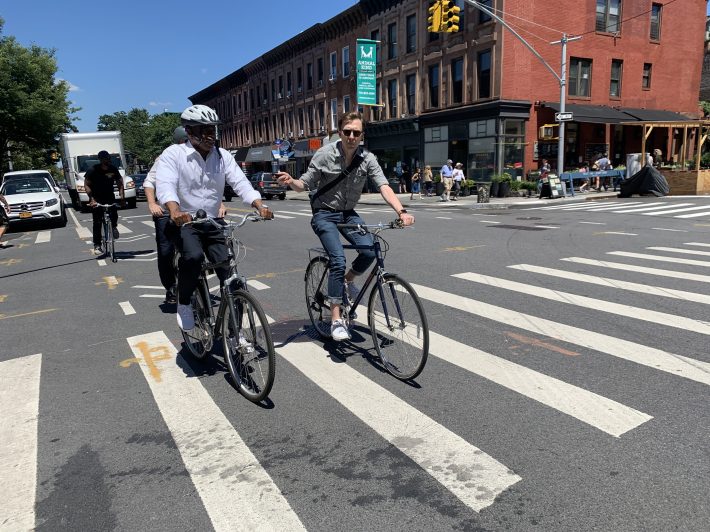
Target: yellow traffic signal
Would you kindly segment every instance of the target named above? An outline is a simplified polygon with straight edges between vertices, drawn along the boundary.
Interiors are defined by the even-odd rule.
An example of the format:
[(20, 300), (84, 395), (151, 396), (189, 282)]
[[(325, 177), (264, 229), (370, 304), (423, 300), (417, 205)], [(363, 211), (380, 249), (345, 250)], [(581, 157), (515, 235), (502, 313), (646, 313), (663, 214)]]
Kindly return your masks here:
[(427, 28), (428, 32), (432, 32), (437, 33), (443, 30), (441, 29), (442, 21), (442, 0), (436, 0), (431, 5), (428, 10), (430, 14), (427, 20), (429, 24)]
[(440, 31), (445, 32), (458, 32), (459, 28), (458, 24), (460, 19), (458, 15), (461, 9), (456, 5), (451, 6), (451, 0), (442, 0), (441, 4), (442, 6), (442, 10), (441, 27)]

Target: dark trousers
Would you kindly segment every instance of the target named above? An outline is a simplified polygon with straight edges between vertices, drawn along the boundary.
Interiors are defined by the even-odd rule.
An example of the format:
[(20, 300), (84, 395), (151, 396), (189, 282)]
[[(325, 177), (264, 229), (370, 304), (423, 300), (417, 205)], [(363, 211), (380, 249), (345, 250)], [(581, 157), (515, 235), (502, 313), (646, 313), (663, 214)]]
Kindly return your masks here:
[[(101, 245), (102, 239), (102, 224), (104, 207), (96, 207), (92, 209), (93, 227), (93, 243), (95, 247)], [(116, 229), (118, 217), (117, 207), (110, 207), (108, 209), (112, 227)]]
[[(343, 293), (346, 262), (345, 253), (336, 224), (364, 224), (362, 218), (353, 210), (338, 212), (332, 212), (321, 210), (315, 213), (311, 221), (312, 228), (320, 240), (330, 259), (330, 266), (328, 282), (328, 300), (332, 303), (341, 304)], [(358, 274), (364, 273), (376, 258), (373, 250), (358, 250), (358, 255), (352, 264), (352, 270)], [(354, 245), (373, 245), (373, 235), (344, 232), (342, 236)]]
[(160, 279), (162, 284), (166, 290), (171, 289), (175, 283), (176, 272), (174, 266), (175, 240), (178, 232), (178, 228), (170, 219), (168, 215), (158, 217), (154, 217), (155, 233), (157, 252), (157, 260)]
[[(190, 303), (191, 296), (197, 285), (203, 262), (205, 256), (205, 252), (211, 263), (219, 263), (227, 260), (228, 252), (222, 231), (210, 225), (190, 225), (180, 227), (179, 239), (175, 240), (181, 255), (178, 265), (178, 283), (179, 289), (178, 300), (180, 304), (186, 305)], [(216, 273), (221, 283), (227, 278), (229, 271), (228, 266), (223, 266), (216, 269)]]

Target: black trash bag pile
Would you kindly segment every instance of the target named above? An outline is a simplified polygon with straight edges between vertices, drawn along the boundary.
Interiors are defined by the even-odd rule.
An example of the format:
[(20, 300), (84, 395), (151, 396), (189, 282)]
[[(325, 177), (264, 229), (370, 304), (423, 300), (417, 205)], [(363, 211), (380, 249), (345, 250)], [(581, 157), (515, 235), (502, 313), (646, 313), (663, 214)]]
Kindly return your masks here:
[(620, 192), (618, 196), (623, 198), (630, 197), (635, 194), (642, 195), (647, 195), (651, 194), (660, 197), (668, 195), (671, 190), (666, 179), (656, 168), (649, 166), (644, 166), (641, 170), (629, 178), (622, 181), (620, 185)]

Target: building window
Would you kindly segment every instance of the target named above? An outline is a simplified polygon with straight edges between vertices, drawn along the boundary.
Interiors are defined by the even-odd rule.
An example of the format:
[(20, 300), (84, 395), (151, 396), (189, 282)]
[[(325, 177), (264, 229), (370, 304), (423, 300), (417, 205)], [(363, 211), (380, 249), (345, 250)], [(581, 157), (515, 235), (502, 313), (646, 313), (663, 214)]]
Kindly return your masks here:
[(299, 107), (298, 112), (298, 120), (299, 136), (305, 135), (304, 134), (304, 109)]
[(439, 86), (440, 82), (439, 77), (439, 64), (429, 66), (428, 73), (429, 102), (429, 108), (439, 108)]
[(643, 67), (642, 88), (645, 89), (650, 89), (651, 87), (652, 64), (648, 63), (644, 63)]
[(452, 98), (452, 103), (462, 103), (463, 99), (463, 58), (452, 59), (451, 66)]
[(323, 82), (324, 76), (324, 62), (322, 57), (320, 57), (317, 61), (317, 79), (319, 86), (321, 86)]
[(312, 90), (313, 88), (313, 67), (312, 63), (307, 63), (306, 74), (307, 91), (308, 90)]
[[(261, 95), (260, 88), (261, 87), (257, 86), (256, 91), (256, 107), (260, 107), (261, 103)], [(252, 102), (252, 106), (253, 108), (253, 104)]]
[(406, 77), (407, 114), (411, 115), (416, 115), (416, 74), (411, 74)]
[(610, 97), (615, 98), (621, 98), (621, 93), (622, 74), (623, 60), (612, 60), (611, 66), (610, 87)]
[(374, 41), (378, 41), (376, 47), (376, 62), (378, 66), (381, 62), (381, 51), (379, 42), (380, 40), (380, 33), (379, 29), (375, 29), (377, 30), (372, 30), (370, 34), (370, 39)]
[(568, 94), (571, 96), (590, 97), (591, 91), (591, 81), (592, 61), (588, 59), (570, 58), (570, 64), (568, 86)]
[(656, 4), (652, 4), (650, 24), (650, 39), (656, 41), (660, 41), (661, 27), (661, 20), (662, 4)]
[(278, 77), (278, 92), (279, 98), (282, 98), (284, 94), (283, 93), (284, 88), (283, 83), (283, 77), (284, 76), (280, 75)]
[(348, 77), (350, 76), (349, 57), (349, 46), (345, 46), (342, 50), (342, 74), (344, 78)]
[(315, 130), (314, 123), (314, 109), (312, 105), (309, 105), (307, 110), (308, 130), (308, 134), (313, 134)]
[(599, 32), (603, 32), (616, 33), (620, 31), (620, 22), (621, 0), (597, 0), (596, 5), (596, 24), (595, 29)]
[(330, 55), (330, 74), (329, 78), (332, 82), (333, 81), (337, 78), (337, 53), (335, 52), (331, 52)]
[[(479, 24), (483, 24), (492, 20), (492, 17), (483, 11), (479, 9)], [(479, 3), (489, 9), (492, 7), (492, 0), (479, 0)]]
[(477, 58), (477, 68), (478, 90), (478, 99), (489, 98), (491, 95), (491, 50), (486, 50), (488, 51), (479, 52)]
[(287, 74), (286, 84), (287, 96), (291, 96), (292, 92), (292, 75), (290, 70)]
[(302, 72), (302, 68), (298, 66), (297, 71), (296, 81), (297, 91), (298, 93), (302, 92), (303, 88)]
[(397, 27), (396, 23), (392, 23), (388, 25), (388, 43), (387, 41), (388, 49), (388, 54), (387, 56), (389, 60), (397, 58)]
[(397, 118), (397, 79), (392, 79), (388, 80), (387, 89), (387, 93), (389, 112), (389, 118)]
[(350, 97), (351, 96), (345, 95), (343, 98), (343, 112), (345, 113), (349, 113), (351, 109), (350, 104), (351, 106)]
[(271, 81), (271, 98), (272, 102), (276, 101), (276, 83), (274, 78), (272, 78)]
[(324, 131), (326, 126), (325, 121), (325, 104), (323, 101), (319, 101), (321, 102), (318, 102), (318, 125), (322, 131)]
[(338, 109), (337, 98), (335, 99), (331, 99), (330, 108), (330, 127), (331, 131), (337, 130), (338, 113)]
[(406, 53), (413, 53), (416, 49), (416, 15), (412, 14), (406, 18)]

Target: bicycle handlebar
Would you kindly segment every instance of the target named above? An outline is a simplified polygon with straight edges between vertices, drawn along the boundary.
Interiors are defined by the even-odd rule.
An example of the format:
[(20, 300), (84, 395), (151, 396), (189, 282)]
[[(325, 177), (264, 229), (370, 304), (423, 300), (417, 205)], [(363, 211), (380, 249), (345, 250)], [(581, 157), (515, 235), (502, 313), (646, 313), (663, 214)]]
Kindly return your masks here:
[(116, 203), (110, 204), (104, 204), (96, 203), (95, 207), (103, 207), (105, 208), (116, 207), (120, 206)]
[(259, 221), (265, 220), (265, 218), (255, 213), (246, 213), (241, 218), (241, 222), (234, 222), (221, 219), (224, 221), (224, 225), (217, 222), (212, 218), (207, 217), (205, 218), (197, 218), (182, 224), (182, 226), (197, 224), (198, 225), (209, 224), (219, 229), (223, 229), (226, 227), (231, 227), (238, 228), (242, 226), (250, 219), (256, 222)]
[(399, 219), (391, 222), (375, 224), (335, 224), (338, 229), (359, 231), (357, 232), (366, 233), (376, 231), (381, 231), (387, 229), (400, 229), (405, 227), (403, 221)]

